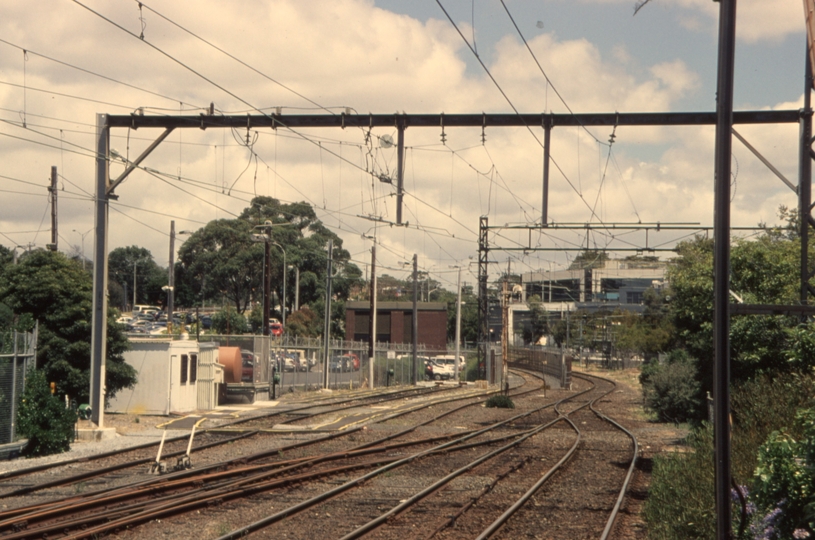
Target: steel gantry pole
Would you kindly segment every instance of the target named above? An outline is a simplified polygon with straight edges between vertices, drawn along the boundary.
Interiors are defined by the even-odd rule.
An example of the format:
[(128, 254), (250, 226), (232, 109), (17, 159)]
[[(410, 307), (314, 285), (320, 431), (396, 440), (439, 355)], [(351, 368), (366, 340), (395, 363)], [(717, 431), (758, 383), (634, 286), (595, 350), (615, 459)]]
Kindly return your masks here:
[(107, 268), (108, 264), (107, 251), (107, 235), (109, 204), (108, 198), (110, 133), (106, 114), (98, 114), (96, 120), (96, 160), (95, 165), (96, 187), (95, 210), (95, 242), (94, 249), (92, 323), (90, 385), (91, 421), (99, 428), (103, 427), (105, 398), (104, 394), (107, 327)]
[(479, 239), (478, 294), (478, 309), (479, 313), (478, 326), (478, 368), (479, 378), (483, 379), (486, 378), (487, 341), (489, 336), (488, 321), (489, 306), (487, 295), (488, 265), (488, 254), (489, 250), (488, 243), (488, 216), (480, 216)]
[(815, 294), (815, 290), (809, 283), (814, 273), (810, 270), (809, 255), (809, 242), (810, 228), (815, 224), (811, 212), (811, 199), (812, 139), (812, 120), (811, 95), (813, 87), (813, 78), (812, 67), (809, 56), (809, 45), (807, 45), (805, 76), (804, 103), (799, 124), (800, 128), (799, 149), (799, 184), (798, 188), (799, 204), (799, 219), (801, 251), (800, 256), (800, 305), (807, 305), (810, 294)]
[(396, 123), (397, 131), (397, 201), (396, 206), (397, 222), (398, 226), (402, 224), (402, 205), (403, 207), (404, 179), (403, 175), (404, 169), (404, 132), (406, 128), (405, 124), (404, 115), (397, 117)]
[(718, 77), (717, 90), (717, 117), (715, 145), (714, 198), (714, 343), (715, 359), (714, 382), (715, 495), (717, 518), (717, 540), (730, 540), (732, 536), (730, 485), (731, 481), (730, 406), (730, 338), (729, 280), (730, 266), (730, 199), (733, 103), (736, 11), (736, 0), (720, 0)]

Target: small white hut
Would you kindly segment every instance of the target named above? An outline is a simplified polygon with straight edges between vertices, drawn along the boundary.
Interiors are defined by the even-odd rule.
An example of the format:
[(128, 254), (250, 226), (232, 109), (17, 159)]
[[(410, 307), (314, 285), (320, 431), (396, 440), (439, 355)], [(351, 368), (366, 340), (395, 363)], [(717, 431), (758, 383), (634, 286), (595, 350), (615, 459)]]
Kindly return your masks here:
[(131, 340), (131, 349), (124, 353), (125, 361), (136, 369), (138, 380), (133, 389), (121, 389), (109, 402), (105, 411), (111, 413), (148, 414), (161, 415), (189, 412), (198, 409), (198, 388), (200, 351), (198, 342), (189, 340), (175, 341), (145, 339), (147, 340)]

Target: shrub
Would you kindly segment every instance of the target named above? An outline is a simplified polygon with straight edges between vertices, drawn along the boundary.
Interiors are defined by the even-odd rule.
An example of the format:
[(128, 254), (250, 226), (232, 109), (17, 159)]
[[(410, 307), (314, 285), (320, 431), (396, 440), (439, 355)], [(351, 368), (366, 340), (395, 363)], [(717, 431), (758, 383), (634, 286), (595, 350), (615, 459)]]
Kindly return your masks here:
[(216, 333), (224, 335), (237, 335), (244, 334), (247, 330), (247, 325), (246, 318), (241, 314), (229, 308), (215, 314), (212, 318), (212, 328)]
[[(805, 538), (804, 533), (810, 533), (810, 540), (815, 539), (810, 527), (797, 523), (782, 530), (789, 536), (771, 536), (770, 526), (779, 531), (779, 515), (800, 510), (811, 522), (815, 521), (815, 501), (812, 494), (813, 477), (812, 464), (815, 459), (815, 436), (807, 440), (806, 429), (815, 432), (811, 422), (795, 421), (796, 410), (815, 408), (815, 377), (786, 374), (772, 377), (768, 376), (734, 386), (731, 398), (733, 424), (731, 451), (733, 478), (738, 484), (746, 484), (746, 492), (752, 491), (748, 532), (749, 538), (797, 538), (791, 534), (799, 529), (798, 537)], [(689, 451), (658, 456), (654, 459), (651, 483), (643, 514), (649, 529), (649, 538), (656, 540), (677, 540), (689, 538), (715, 539), (714, 467), (712, 429), (704, 423), (687, 438)], [(801, 477), (809, 495), (808, 504), (786, 502), (795, 499), (786, 492), (799, 493), (773, 475), (767, 476), (767, 486), (760, 487), (761, 478), (753, 475), (755, 469), (783, 473), (802, 463), (800, 446), (792, 461), (783, 446), (792, 441), (809, 441), (810, 477)], [(732, 512), (734, 531), (740, 528), (741, 506), (735, 505)], [(784, 426), (793, 426), (782, 436), (772, 433)], [(773, 444), (760, 455), (759, 449), (768, 440)], [(778, 478), (788, 478), (787, 472)]]
[(28, 444), (24, 451), (26, 456), (43, 456), (63, 452), (70, 449), (70, 444), (74, 439), (74, 427), (77, 419), (74, 411), (65, 407), (64, 401), (52, 395), (44, 372), (33, 368), (28, 372), (24, 391), (20, 398), (17, 416), (19, 434), (29, 440)]
[(507, 408), (514, 409), (515, 407), (513, 402), (509, 396), (501, 394), (491, 396), (486, 402), (485, 406), (489, 408)]
[(759, 451), (752, 498), (756, 507), (751, 531), (756, 537), (771, 540), (793, 538), (812, 538), (815, 531), (815, 455), (815, 409), (804, 409), (797, 414), (795, 423), (798, 431), (803, 434), (799, 441), (786, 432), (773, 432)]
[(696, 378), (696, 369), (691, 358), (684, 354), (670, 355), (666, 363), (650, 364), (648, 369), (644, 374), (643, 392), (646, 407), (656, 414), (658, 420), (676, 423), (681, 423), (698, 417), (699, 411), (702, 407), (700, 400), (700, 386)]
[(650, 540), (714, 539), (716, 535), (715, 493), (713, 445), (712, 430), (708, 424), (690, 434), (687, 442), (692, 451), (688, 452), (659, 455), (654, 458), (650, 490), (643, 509), (643, 516), (648, 526)]

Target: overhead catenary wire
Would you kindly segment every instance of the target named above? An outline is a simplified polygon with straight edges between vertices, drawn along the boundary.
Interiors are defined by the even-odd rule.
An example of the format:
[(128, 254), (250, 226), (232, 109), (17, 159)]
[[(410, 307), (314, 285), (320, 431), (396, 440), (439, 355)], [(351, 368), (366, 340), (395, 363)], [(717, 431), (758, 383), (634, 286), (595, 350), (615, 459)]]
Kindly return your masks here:
[[(24, 48), (7, 40), (0, 38), (0, 42), (17, 49), (24, 51), (28, 54), (34, 55), (50, 61), (70, 68), (117, 84), (177, 103), (182, 100), (171, 97), (128, 83), (110, 77), (47, 55), (33, 51), (28, 48)], [(195, 109), (202, 109), (203, 107), (181, 102)]]

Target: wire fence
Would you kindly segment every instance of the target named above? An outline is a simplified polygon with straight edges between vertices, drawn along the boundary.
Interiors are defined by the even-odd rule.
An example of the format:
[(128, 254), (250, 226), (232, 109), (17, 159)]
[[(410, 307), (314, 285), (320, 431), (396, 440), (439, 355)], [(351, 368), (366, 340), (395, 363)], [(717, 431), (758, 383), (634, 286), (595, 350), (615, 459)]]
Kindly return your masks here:
[(34, 365), (36, 357), (37, 327), (31, 332), (24, 332), (10, 331), (0, 334), (0, 445), (14, 443), (16, 436), (16, 424), (17, 404), (25, 386), (25, 378), (28, 368)]

